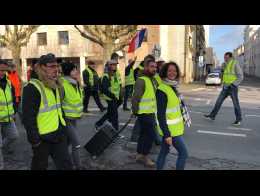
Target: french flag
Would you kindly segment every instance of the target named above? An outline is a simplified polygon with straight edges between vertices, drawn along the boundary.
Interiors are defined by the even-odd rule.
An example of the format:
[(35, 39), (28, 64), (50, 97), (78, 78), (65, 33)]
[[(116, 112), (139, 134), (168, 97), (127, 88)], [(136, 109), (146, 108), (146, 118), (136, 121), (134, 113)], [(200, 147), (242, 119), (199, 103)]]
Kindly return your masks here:
[(141, 30), (134, 36), (129, 45), (128, 52), (129, 53), (130, 53), (134, 52), (137, 48), (141, 47), (141, 45), (142, 43), (147, 29), (145, 28)]

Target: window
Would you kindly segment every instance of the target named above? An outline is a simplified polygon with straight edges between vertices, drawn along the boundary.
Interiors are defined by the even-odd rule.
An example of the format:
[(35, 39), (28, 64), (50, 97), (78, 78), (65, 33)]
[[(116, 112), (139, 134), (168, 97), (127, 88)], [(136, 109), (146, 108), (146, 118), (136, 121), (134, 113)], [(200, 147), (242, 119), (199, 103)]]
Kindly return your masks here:
[(47, 45), (47, 33), (46, 32), (44, 33), (37, 33), (37, 42), (38, 46)]
[(59, 44), (61, 45), (65, 45), (69, 44), (69, 36), (68, 31), (60, 31), (58, 32), (59, 40)]

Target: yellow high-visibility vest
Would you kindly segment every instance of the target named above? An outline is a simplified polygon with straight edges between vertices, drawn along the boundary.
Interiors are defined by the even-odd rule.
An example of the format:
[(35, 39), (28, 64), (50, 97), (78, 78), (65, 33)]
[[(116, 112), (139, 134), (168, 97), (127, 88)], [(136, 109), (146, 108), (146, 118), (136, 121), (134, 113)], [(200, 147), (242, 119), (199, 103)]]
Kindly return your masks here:
[(72, 84), (67, 80), (64, 78), (62, 78), (62, 83), (64, 88), (65, 96), (62, 102), (62, 108), (65, 114), (65, 117), (72, 118), (79, 118), (82, 116), (83, 108), (83, 102), (82, 89), (74, 88)]
[[(167, 125), (172, 137), (183, 135), (184, 131), (184, 123), (180, 107), (180, 101), (179, 99), (172, 88), (168, 85), (162, 82), (159, 86), (158, 89), (165, 93), (167, 97), (167, 103), (166, 114)], [(158, 127), (157, 131), (158, 130), (160, 135), (163, 136), (163, 133), (159, 126)]]
[(14, 114), (13, 101), (11, 85), (11, 82), (7, 79), (6, 87), (4, 91), (1, 87), (0, 90), (0, 122), (8, 122), (13, 121)]
[(39, 92), (41, 96), (41, 101), (38, 115), (37, 116), (37, 124), (40, 136), (41, 135), (43, 135), (57, 131), (59, 124), (59, 120), (63, 126), (67, 126), (66, 125), (65, 121), (62, 115), (62, 112), (60, 98), (60, 94), (58, 88), (55, 89), (56, 93), (56, 98), (53, 91), (53, 90), (47, 87), (39, 80), (35, 79), (31, 79), (29, 83), (33, 84), (37, 89)]

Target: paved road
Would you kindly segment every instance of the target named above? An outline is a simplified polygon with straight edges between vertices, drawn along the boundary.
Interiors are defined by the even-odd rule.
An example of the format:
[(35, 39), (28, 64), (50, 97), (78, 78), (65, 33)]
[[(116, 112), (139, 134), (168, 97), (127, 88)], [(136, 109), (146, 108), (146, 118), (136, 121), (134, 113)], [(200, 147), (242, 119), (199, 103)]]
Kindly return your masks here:
[[(234, 127), (231, 125), (235, 118), (231, 99), (229, 98), (225, 101), (219, 114), (214, 122), (209, 121), (202, 118), (203, 114), (209, 112), (213, 106), (218, 95), (221, 89), (220, 87), (207, 87), (203, 85), (183, 85), (180, 89), (184, 95), (187, 103), (191, 111), (192, 121), (192, 127), (187, 129), (184, 137), (189, 151), (189, 158), (187, 162), (186, 169), (202, 170), (211, 169), (260, 169), (260, 135), (259, 131), (260, 111), (260, 84), (259, 80), (246, 80), (244, 84), (240, 87), (240, 93), (239, 93), (243, 115), (243, 121), (240, 127)], [(134, 122), (132, 122), (123, 133), (125, 137), (118, 140), (108, 148), (102, 156), (95, 160), (92, 160), (88, 153), (82, 148), (81, 155), (84, 164), (89, 170), (98, 169), (114, 169), (119, 170), (123, 169), (136, 170), (150, 169), (136, 163), (129, 156), (136, 150), (136, 145), (129, 142), (129, 139)], [(20, 134), (20, 139), (14, 144), (15, 152), (13, 155), (5, 155), (5, 169), (29, 169), (31, 158), (31, 151), (30, 146), (27, 141), (25, 132), (18, 119), (17, 123)], [(98, 111), (91, 98), (90, 109), (91, 113), (84, 115), (83, 119), (79, 121), (79, 133), (82, 146), (95, 134), (93, 128), (94, 122), (103, 114)], [(165, 169), (174, 169), (176, 158), (176, 152), (173, 148), (167, 159), (167, 163)], [(119, 109), (120, 113), (119, 117), (121, 125), (129, 119), (130, 113)], [(152, 150), (151, 156), (155, 161), (160, 149), (161, 148), (154, 146)], [(50, 169), (55, 169), (50, 159)]]

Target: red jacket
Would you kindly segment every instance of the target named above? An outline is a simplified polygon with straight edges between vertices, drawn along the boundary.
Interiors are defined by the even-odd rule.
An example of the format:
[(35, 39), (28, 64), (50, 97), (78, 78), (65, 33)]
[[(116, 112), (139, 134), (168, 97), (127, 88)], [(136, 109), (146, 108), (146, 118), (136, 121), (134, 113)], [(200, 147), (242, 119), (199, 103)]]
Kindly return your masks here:
[(21, 83), (18, 75), (16, 71), (10, 71), (12, 72), (8, 72), (8, 78), (11, 82), (15, 89), (15, 92), (16, 102), (19, 102), (19, 97), (21, 97)]

